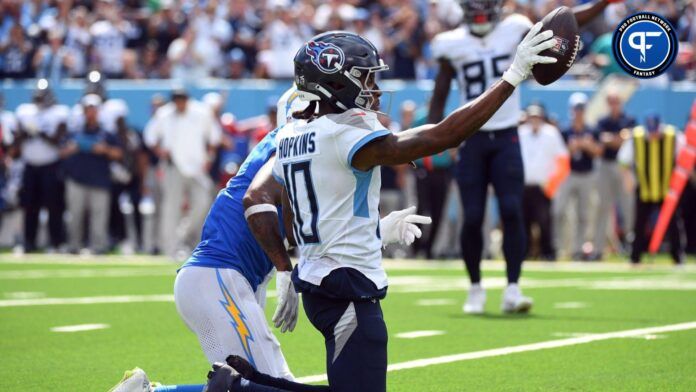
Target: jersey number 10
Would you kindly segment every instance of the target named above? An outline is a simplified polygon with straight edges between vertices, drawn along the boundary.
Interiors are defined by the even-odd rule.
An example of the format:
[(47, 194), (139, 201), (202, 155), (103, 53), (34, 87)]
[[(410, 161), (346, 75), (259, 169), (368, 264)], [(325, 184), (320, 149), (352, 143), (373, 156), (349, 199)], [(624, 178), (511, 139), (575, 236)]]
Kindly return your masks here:
[[(285, 185), (292, 208), (294, 216), (293, 223), (293, 229), (295, 238), (298, 244), (306, 245), (320, 242), (317, 228), (318, 222), (318, 204), (311, 175), (311, 161), (302, 161), (283, 165), (283, 170)], [(309, 235), (304, 232), (304, 221), (302, 217), (300, 206), (301, 201), (308, 203), (311, 216), (310, 220)], [(298, 176), (304, 179), (303, 184), (299, 184), (300, 189), (306, 196), (306, 200), (302, 200), (298, 195)]]

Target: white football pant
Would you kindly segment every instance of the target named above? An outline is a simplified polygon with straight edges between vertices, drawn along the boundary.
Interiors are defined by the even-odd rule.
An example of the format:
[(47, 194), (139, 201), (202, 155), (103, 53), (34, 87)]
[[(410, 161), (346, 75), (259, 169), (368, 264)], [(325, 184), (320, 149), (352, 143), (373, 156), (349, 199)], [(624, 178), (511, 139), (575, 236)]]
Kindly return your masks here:
[(237, 270), (226, 268), (191, 267), (182, 268), (177, 275), (174, 288), (176, 308), (181, 317), (187, 325), (197, 336), (203, 351), (210, 363), (223, 362), (228, 355), (235, 354), (247, 359), (259, 371), (275, 377), (294, 379), (280, 349), (280, 345), (268, 326), (263, 309), (265, 305), (266, 287), (272, 275), (270, 273), (254, 292), (246, 279)]

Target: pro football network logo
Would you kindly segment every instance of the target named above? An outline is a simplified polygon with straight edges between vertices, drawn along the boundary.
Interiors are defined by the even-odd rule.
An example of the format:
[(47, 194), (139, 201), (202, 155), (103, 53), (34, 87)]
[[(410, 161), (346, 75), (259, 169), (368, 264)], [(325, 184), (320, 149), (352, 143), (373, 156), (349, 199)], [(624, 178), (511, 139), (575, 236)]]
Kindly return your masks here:
[(340, 48), (335, 45), (330, 43), (309, 41), (306, 45), (306, 53), (310, 56), (312, 63), (316, 65), (322, 72), (329, 74), (335, 73), (342, 69), (344, 64), (345, 58), (344, 52)]
[(629, 74), (638, 78), (652, 78), (660, 75), (666, 71), (673, 62), (678, 51), (678, 42), (674, 28), (666, 19), (659, 15), (648, 12), (640, 12), (623, 20), (616, 29), (613, 36), (613, 54), (618, 64)]

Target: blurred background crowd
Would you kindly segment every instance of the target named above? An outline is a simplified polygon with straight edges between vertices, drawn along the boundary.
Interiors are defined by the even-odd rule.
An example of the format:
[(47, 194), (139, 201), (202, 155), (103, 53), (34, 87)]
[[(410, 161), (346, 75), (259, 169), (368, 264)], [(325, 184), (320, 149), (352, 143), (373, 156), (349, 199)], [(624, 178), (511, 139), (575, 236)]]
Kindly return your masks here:
[[(65, 78), (82, 77), (95, 68), (110, 78), (144, 79), (159, 78), (180, 78), (194, 80), (210, 77), (239, 78), (291, 78), (293, 70), (291, 60), (297, 47), (316, 33), (331, 30), (349, 30), (365, 36), (374, 43), (392, 69), (389, 77), (403, 79), (431, 79), (437, 67), (430, 53), (429, 43), (435, 34), (459, 25), (462, 12), (456, 0), (260, 0), (207, 0), (0, 0), (0, 78), (45, 78), (55, 81)], [(696, 3), (692, 0), (630, 0), (623, 4), (611, 4), (604, 16), (583, 31), (581, 59), (569, 77), (591, 78), (621, 71), (611, 57), (611, 32), (623, 18), (637, 10), (654, 11), (664, 16), (676, 27), (681, 44), (678, 58), (669, 75), (674, 80), (693, 78), (696, 62), (694, 47), (696, 40)], [(559, 5), (573, 6), (589, 0), (503, 0), (505, 13), (521, 12), (535, 22)]]
[[(198, 241), (203, 220), (216, 193), (237, 170), (252, 147), (277, 125), (276, 97), (257, 103), (258, 116), (241, 119), (225, 109), (231, 91), (212, 92), (195, 97), (183, 87), (151, 96), (150, 116), (145, 126), (134, 126), (127, 101), (110, 96), (108, 79), (175, 79), (180, 86), (207, 78), (245, 79), (250, 78), (289, 79), (293, 75), (292, 58), (300, 44), (317, 32), (344, 28), (368, 37), (383, 53), (393, 79), (432, 79), (436, 70), (428, 45), (435, 34), (459, 25), (462, 13), (456, 1), (339, 0), (199, 1), (147, 0), (45, 1), (0, 0), (0, 76), (6, 84), (11, 79), (39, 79), (31, 99), (10, 110), (0, 103), (0, 246), (23, 252), (153, 253), (185, 258)], [(569, 121), (559, 124), (558, 113), (548, 112), (541, 101), (528, 106), (520, 116), (520, 139), (526, 174), (524, 215), (530, 240), (528, 257), (542, 259), (602, 260), (610, 254), (629, 255), (631, 242), (643, 240), (645, 228), (656, 219), (656, 210), (642, 208), (640, 173), (636, 166), (655, 164), (627, 153), (635, 126), (643, 126), (650, 135), (676, 135), (674, 155), (685, 142), (681, 131), (686, 123), (668, 124), (656, 113), (625, 112), (626, 92), (617, 87), (596, 97), (575, 93), (568, 100)], [(412, 248), (395, 247), (387, 250), (389, 257), (459, 258), (462, 211), (453, 177), (456, 151), (422, 159), (413, 166), (382, 167), (382, 213), (417, 204), (419, 212), (433, 216), (433, 224)], [(592, 81), (621, 72), (611, 57), (611, 31), (621, 19), (636, 9), (656, 11), (668, 18), (679, 31), (680, 49), (677, 61), (660, 83), (695, 81), (696, 1), (637, 0), (610, 6), (604, 16), (583, 30), (583, 56), (567, 77)], [(696, 180), (692, 177), (667, 240), (679, 239), (675, 260), (683, 258), (683, 252), (696, 253)], [(426, 122), (429, 102), (400, 101), (397, 115), (380, 119), (394, 133)], [(584, 3), (571, 0), (505, 0), (505, 12), (522, 12), (535, 21), (557, 6)], [(485, 228), (486, 257), (500, 257), (502, 237), (494, 193), (490, 192)], [(80, 100), (59, 102), (52, 90), (66, 79), (83, 79), (85, 87)], [(594, 100), (608, 114), (595, 118), (584, 113)], [(552, 177), (564, 158), (569, 162), (565, 176)], [(658, 166), (661, 173), (672, 169)]]

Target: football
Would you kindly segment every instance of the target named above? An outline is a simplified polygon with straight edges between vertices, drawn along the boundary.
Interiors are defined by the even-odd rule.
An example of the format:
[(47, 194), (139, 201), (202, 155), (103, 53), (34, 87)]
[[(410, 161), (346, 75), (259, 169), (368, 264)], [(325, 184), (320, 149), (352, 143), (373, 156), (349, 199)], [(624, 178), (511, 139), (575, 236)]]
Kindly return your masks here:
[(552, 64), (535, 64), (532, 69), (532, 73), (536, 81), (544, 86), (552, 83), (564, 75), (570, 68), (574, 62), (580, 47), (580, 40), (578, 24), (574, 15), (571, 9), (564, 6), (560, 6), (543, 18), (542, 22), (543, 26), (542, 31), (551, 30), (553, 31), (556, 42), (555, 46), (540, 53), (543, 56), (556, 57), (558, 61)]

